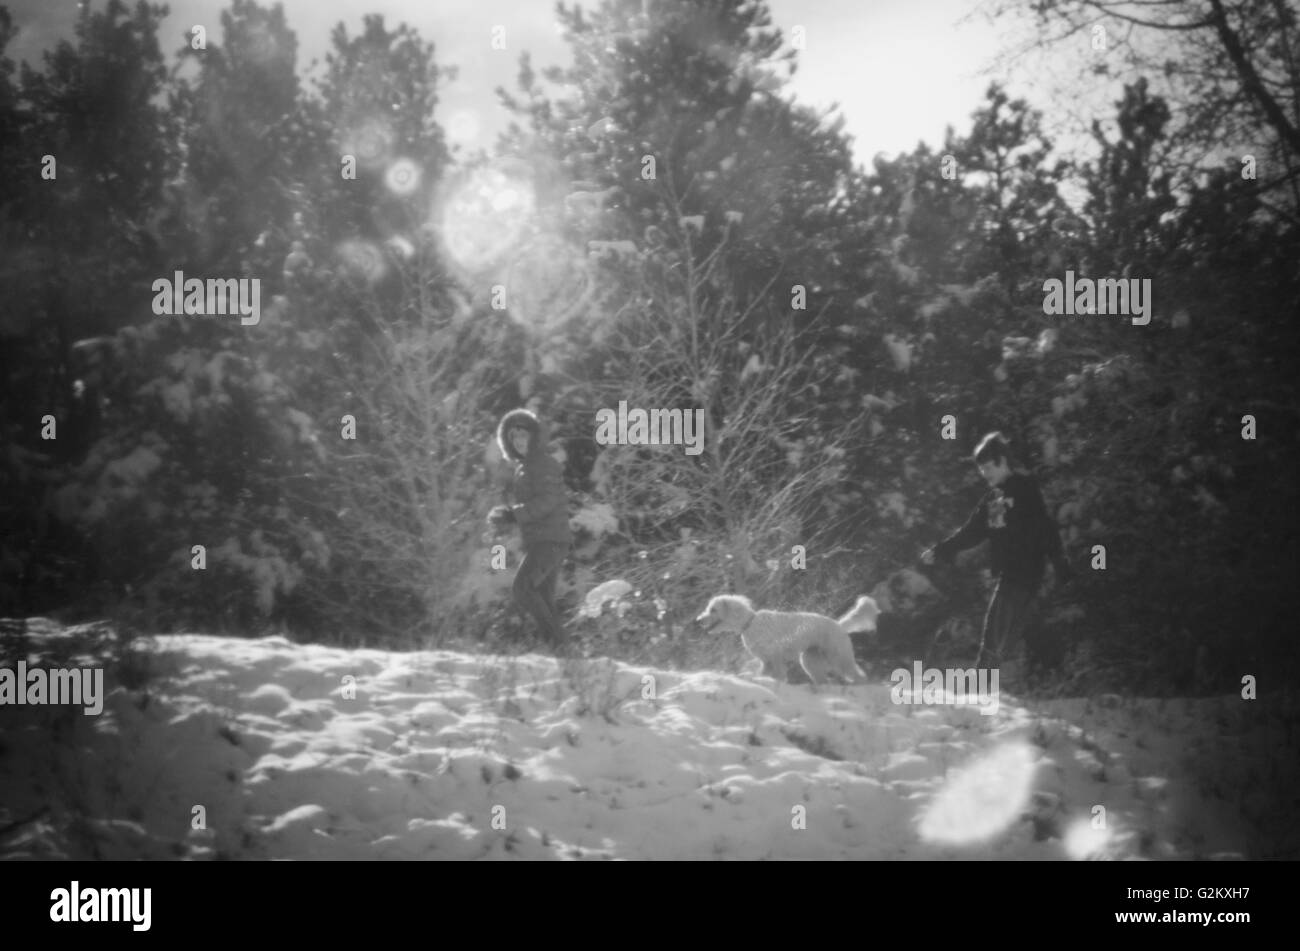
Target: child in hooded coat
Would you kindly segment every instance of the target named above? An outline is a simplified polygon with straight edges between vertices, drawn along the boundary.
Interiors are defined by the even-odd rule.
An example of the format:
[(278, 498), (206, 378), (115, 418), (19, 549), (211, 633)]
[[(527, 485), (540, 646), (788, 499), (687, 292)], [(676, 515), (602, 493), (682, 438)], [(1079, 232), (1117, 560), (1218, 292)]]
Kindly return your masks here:
[(1038, 628), (1035, 608), (1047, 561), (1051, 561), (1058, 584), (1068, 581), (1073, 571), (1064, 553), (1056, 524), (1048, 513), (1037, 481), (1030, 474), (1012, 471), (1008, 443), (1000, 432), (986, 434), (976, 448), (973, 458), (989, 487), (962, 528), (921, 555), (924, 564), (951, 561), (957, 553), (989, 540), (991, 548), (991, 568), (998, 582), (984, 620), (977, 667), (999, 667), (1023, 650), (1028, 668), (1035, 673), (1058, 662), (1056, 647)]
[(521, 611), (534, 619), (543, 635), (558, 647), (566, 638), (555, 604), (555, 590), (560, 568), (572, 542), (564, 483), (560, 464), (547, 453), (541, 424), (537, 416), (527, 409), (515, 409), (505, 414), (497, 426), (496, 439), (503, 455), (516, 463), (513, 490), (514, 504), (496, 506), (489, 515), (489, 522), (495, 529), (512, 522), (518, 525), (525, 554), (513, 583), (513, 596)]

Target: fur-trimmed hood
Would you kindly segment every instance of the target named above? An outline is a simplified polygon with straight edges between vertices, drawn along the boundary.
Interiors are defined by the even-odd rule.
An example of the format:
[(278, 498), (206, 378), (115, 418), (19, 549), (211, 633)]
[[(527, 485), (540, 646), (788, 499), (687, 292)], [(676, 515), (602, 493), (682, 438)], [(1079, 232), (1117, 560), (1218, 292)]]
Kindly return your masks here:
[(496, 433), (497, 444), (504, 457), (515, 462), (522, 462), (523, 458), (518, 455), (514, 447), (506, 436), (511, 429), (522, 428), (530, 433), (529, 455), (544, 451), (543, 428), (539, 419), (532, 411), (519, 407), (508, 412), (499, 421)]
[[(507, 412), (499, 422), (496, 435), (498, 445), (505, 459), (511, 460), (516, 466), (512, 490), (515, 503), (512, 507), (525, 547), (535, 543), (546, 542), (568, 545), (573, 541), (568, 519), (567, 497), (561, 464), (547, 453), (547, 432), (536, 415), (527, 409), (519, 408)], [(531, 434), (528, 454), (522, 458), (507, 441), (508, 432), (515, 428), (523, 428)]]

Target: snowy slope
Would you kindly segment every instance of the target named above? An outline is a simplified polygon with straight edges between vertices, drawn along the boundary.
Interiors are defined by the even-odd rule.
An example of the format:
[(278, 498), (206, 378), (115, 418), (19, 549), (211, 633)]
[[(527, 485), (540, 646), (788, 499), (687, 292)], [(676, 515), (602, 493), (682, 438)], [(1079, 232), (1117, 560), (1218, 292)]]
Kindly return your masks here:
[[(1185, 772), (1187, 750), (1221, 741), (1227, 731), (1266, 727), (1232, 720), (1242, 701), (1088, 703), (1062, 700), (1033, 713), (1003, 693), (998, 714), (984, 717), (971, 707), (895, 705), (889, 684), (811, 689), (717, 672), (676, 672), (633, 667), (611, 661), (355, 650), (201, 635), (175, 635), (145, 640), (149, 678), (129, 689), (109, 670), (103, 712), (98, 718), (69, 707), (0, 706), (0, 856), (11, 858), (426, 858), (809, 859), (1249, 857), (1252, 828), (1238, 802), (1217, 798), (1202, 776)], [(103, 636), (33, 618), (30, 662), (52, 656), (51, 647)]]

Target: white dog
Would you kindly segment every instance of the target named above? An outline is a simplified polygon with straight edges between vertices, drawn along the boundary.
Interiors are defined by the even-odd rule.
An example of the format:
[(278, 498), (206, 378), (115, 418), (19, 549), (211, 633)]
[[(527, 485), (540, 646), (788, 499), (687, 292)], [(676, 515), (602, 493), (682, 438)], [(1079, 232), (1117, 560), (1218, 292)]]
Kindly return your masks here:
[(706, 608), (695, 620), (706, 625), (707, 630), (739, 633), (746, 650), (763, 664), (763, 673), (785, 681), (788, 664), (796, 660), (814, 684), (822, 683), (826, 672), (832, 672), (846, 682), (864, 683), (867, 679), (855, 660), (849, 632), (874, 630), (879, 608), (871, 596), (861, 596), (850, 611), (839, 620), (811, 612), (756, 611), (747, 597), (734, 595), (719, 595), (711, 599)]

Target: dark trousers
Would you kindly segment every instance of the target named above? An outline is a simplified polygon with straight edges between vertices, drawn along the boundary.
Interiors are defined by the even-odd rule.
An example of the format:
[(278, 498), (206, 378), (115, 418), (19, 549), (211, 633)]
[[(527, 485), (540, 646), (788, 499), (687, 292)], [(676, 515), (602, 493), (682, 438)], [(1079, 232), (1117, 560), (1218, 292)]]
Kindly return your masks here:
[(564, 633), (555, 604), (555, 592), (560, 568), (569, 548), (566, 543), (536, 542), (525, 547), (525, 553), (512, 586), (513, 597), (520, 610), (527, 616), (532, 617), (544, 637), (556, 644), (564, 642)]
[(976, 662), (976, 667), (995, 667), (1017, 654), (1023, 642), (1027, 663), (1037, 668), (1045, 659), (1042, 640), (1037, 629), (1035, 611), (1038, 585), (1012, 581), (1002, 578), (998, 583), (988, 608), (984, 622), (979, 656)]

